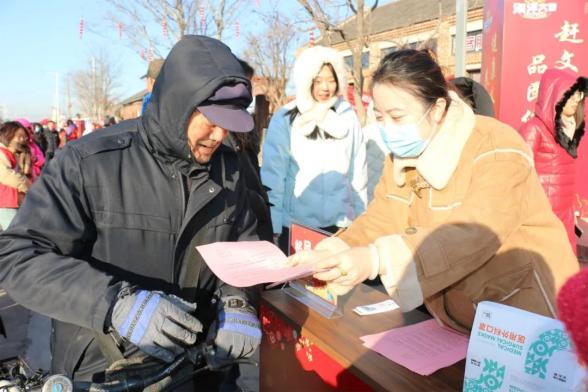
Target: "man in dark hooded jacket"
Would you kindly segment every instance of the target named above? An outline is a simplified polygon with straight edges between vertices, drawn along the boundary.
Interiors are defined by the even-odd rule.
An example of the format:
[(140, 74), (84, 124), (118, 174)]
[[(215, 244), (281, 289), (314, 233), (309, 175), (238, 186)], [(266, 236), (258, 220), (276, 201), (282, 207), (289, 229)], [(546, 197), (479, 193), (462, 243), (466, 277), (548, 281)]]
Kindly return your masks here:
[[(217, 356), (232, 359), (247, 357), (257, 348), (261, 335), (255, 309), (256, 290), (232, 287), (215, 278), (194, 247), (217, 241), (257, 240), (256, 221), (250, 210), (235, 151), (224, 141), (229, 131), (244, 132), (251, 130), (254, 122), (246, 110), (251, 100), (251, 86), (238, 61), (227, 46), (217, 40), (200, 36), (185, 36), (172, 49), (155, 84), (150, 106), (142, 117), (124, 122), (66, 145), (50, 163), (27, 197), (12, 225), (0, 235), (0, 284), (16, 302), (53, 319), (52, 346), (53, 372), (69, 375), (76, 380), (101, 381), (112, 357), (145, 354), (168, 363), (188, 347), (208, 338), (215, 343)], [(103, 344), (111, 334), (121, 347), (118, 355)]]

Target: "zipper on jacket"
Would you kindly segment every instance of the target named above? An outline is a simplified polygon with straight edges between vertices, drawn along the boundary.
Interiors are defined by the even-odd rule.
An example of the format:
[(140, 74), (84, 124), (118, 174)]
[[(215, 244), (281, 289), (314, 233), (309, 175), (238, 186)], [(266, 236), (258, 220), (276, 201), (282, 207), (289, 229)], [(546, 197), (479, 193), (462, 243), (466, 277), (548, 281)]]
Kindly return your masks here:
[(172, 269), (171, 273), (172, 277), (172, 283), (176, 283), (176, 266), (178, 261), (176, 260), (177, 256), (177, 249), (181, 234), (180, 230), (181, 230), (186, 209), (186, 192), (184, 182), (181, 174), (178, 170), (171, 175), (172, 178), (177, 179), (179, 187), (180, 193), (180, 200), (181, 205), (179, 217), (176, 228), (176, 236), (173, 247), (172, 252)]

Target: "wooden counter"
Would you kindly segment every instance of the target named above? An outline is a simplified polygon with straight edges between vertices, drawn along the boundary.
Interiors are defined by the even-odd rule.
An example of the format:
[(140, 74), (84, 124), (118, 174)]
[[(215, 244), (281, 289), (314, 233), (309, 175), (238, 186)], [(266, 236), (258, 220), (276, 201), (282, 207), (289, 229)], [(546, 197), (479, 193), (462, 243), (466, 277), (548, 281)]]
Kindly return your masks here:
[[(426, 320), (430, 316), (417, 310), (405, 314), (398, 310), (381, 314), (366, 316), (359, 316), (352, 311), (353, 307), (379, 302), (390, 298), (385, 294), (367, 285), (360, 285), (349, 295), (344, 298), (342, 304), (344, 316), (338, 319), (328, 320), (279, 290), (263, 292), (262, 306), (284, 321), (294, 331), (292, 335), (306, 338), (342, 367), (343, 372), (349, 372), (367, 386), (362, 390), (393, 391), (462, 391), (465, 361), (461, 361), (455, 365), (438, 371), (429, 377), (421, 376), (393, 362), (373, 351), (366, 349), (359, 337)], [(274, 336), (271, 343), (265, 335), (261, 347), (261, 391), (290, 391), (347, 390), (344, 377), (336, 377), (340, 382), (335, 386), (322, 383), (320, 377), (302, 369), (296, 360), (294, 350), (299, 350), (301, 346), (288, 342), (277, 347)]]

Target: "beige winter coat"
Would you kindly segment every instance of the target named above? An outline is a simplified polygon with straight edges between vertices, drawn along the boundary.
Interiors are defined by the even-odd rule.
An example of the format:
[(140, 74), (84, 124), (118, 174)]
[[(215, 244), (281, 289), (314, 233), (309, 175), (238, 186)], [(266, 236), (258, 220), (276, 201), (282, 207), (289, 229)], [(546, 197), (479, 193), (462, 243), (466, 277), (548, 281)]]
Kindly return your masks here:
[(339, 236), (350, 246), (376, 244), (381, 262), (381, 278), (388, 292), (407, 311), (424, 303), (437, 320), (463, 332), (471, 328), (477, 303), (483, 300), (495, 301), (552, 317), (556, 316), (555, 295), (565, 280), (579, 269), (562, 224), (553, 213), (535, 172), (531, 154), (526, 144), (514, 129), (492, 118), (477, 116), (455, 95), (443, 125), (423, 154), (417, 159), (396, 159), (387, 156), (382, 177), (375, 191), (375, 198), (364, 214)]
[[(17, 191), (22, 193), (26, 193), (31, 184), (25, 175), (17, 172), (13, 169), (9, 160), (4, 153), (0, 152), (0, 184), (2, 184), (17, 189)], [(7, 148), (4, 144), (0, 143), (0, 147)]]

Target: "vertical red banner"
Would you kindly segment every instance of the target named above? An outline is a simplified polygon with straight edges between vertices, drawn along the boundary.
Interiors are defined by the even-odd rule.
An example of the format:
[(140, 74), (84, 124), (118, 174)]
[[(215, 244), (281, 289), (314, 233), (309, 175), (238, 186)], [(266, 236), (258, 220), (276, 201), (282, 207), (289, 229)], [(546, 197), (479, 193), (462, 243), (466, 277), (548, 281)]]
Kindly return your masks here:
[[(481, 81), (488, 90), (494, 101), (497, 118), (517, 129), (533, 115), (541, 76), (548, 69), (554, 68), (566, 70), (580, 76), (588, 76), (588, 0), (486, 0), (484, 12), (483, 49)], [(580, 144), (578, 156), (577, 177), (577, 186), (578, 200), (576, 208), (584, 216), (588, 216), (588, 140), (584, 139)]]

